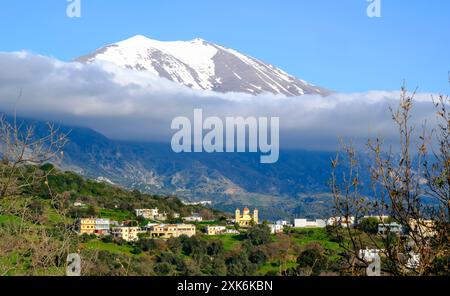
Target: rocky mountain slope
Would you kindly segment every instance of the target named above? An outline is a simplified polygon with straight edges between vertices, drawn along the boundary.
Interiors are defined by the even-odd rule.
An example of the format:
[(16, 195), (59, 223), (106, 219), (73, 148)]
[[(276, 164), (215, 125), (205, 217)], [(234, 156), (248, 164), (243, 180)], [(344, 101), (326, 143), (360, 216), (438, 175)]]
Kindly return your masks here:
[(270, 93), (288, 96), (297, 96), (305, 94), (317, 94), (326, 95), (329, 91), (288, 74), (280, 69), (234, 50), (200, 39), (196, 39), (189, 41), (180, 41), (166, 42), (149, 39), (140, 34), (129, 39), (105, 46), (88, 55), (78, 58), (77, 61), (85, 63), (100, 62), (107, 62), (138, 71), (147, 71), (159, 76), (195, 89), (210, 90), (221, 92), (241, 92), (255, 95), (263, 93)]

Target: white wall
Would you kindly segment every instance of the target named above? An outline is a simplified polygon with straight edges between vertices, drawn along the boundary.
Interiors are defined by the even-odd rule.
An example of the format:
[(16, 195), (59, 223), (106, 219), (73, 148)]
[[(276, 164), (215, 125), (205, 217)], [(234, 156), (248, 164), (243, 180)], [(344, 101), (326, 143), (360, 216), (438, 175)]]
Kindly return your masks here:
[(309, 221), (306, 219), (295, 219), (294, 223), (294, 227), (297, 228), (303, 228), (310, 227), (323, 228), (326, 226), (326, 222), (323, 220), (319, 219), (311, 221)]

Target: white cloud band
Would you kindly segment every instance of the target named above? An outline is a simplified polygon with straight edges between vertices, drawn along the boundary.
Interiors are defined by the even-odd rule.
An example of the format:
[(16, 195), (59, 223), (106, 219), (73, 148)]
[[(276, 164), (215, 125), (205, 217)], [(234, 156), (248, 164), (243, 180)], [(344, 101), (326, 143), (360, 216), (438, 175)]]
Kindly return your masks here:
[[(387, 139), (395, 139), (395, 130), (387, 107), (398, 104), (399, 92), (375, 91), (348, 94), (336, 93), (326, 97), (311, 95), (287, 98), (270, 94), (255, 96), (239, 93), (221, 93), (193, 90), (152, 74), (119, 68), (110, 64), (94, 64), (86, 65), (74, 62), (68, 63), (54, 59), (24, 52), (17, 53), (0, 53), (0, 111), (11, 112), (16, 104), (19, 116), (49, 120), (74, 125), (90, 127), (112, 138), (146, 141), (157, 141), (170, 142), (172, 132), (170, 126), (172, 119), (178, 116), (192, 117), (194, 108), (202, 108), (206, 116), (234, 116), (253, 116), (280, 117), (281, 148), (335, 149), (340, 137), (362, 142), (369, 136), (381, 135)], [(416, 98), (414, 116), (417, 126), (426, 119), (431, 122), (434, 117), (431, 95), (420, 93)], [(22, 89), (22, 97), (17, 101), (19, 90)]]

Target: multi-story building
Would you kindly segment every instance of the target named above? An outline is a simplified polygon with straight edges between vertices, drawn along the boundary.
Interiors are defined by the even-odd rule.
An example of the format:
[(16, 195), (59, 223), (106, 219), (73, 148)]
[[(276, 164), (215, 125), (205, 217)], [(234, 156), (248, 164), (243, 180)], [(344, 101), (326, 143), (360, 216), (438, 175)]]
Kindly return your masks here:
[(82, 235), (83, 234), (93, 234), (102, 235), (109, 234), (110, 230), (110, 220), (108, 219), (92, 218), (80, 218), (77, 223), (78, 233)]
[(371, 261), (375, 260), (376, 257), (379, 256), (385, 252), (385, 250), (383, 249), (371, 249), (368, 248), (364, 249), (360, 249), (359, 252), (359, 258), (363, 259), (361, 260)]
[(95, 233), (99, 235), (105, 235), (110, 233), (110, 223), (111, 225), (110, 219), (104, 219), (99, 218), (95, 219)]
[(154, 218), (159, 215), (159, 209), (157, 208), (153, 208), (155, 209), (135, 209), (136, 216), (138, 217), (142, 217), (146, 219), (152, 220), (156, 219)]
[(275, 222), (277, 223), (275, 224), (279, 225), (286, 226), (286, 227), (291, 225), (290, 224), (287, 220), (279, 220)]
[(246, 207), (241, 214), (239, 209), (236, 209), (235, 214), (235, 223), (236, 223), (241, 227), (245, 227), (243, 228), (249, 227), (253, 224), (258, 224), (258, 210), (254, 208), (253, 214), (251, 214), (249, 209)]
[(82, 235), (83, 234), (94, 234), (95, 232), (95, 218), (81, 218), (80, 220), (79, 218), (77, 225), (78, 233)]
[(403, 226), (397, 223), (390, 223), (388, 224), (378, 224), (378, 233), (382, 234), (393, 233), (399, 234), (403, 232)]
[(137, 241), (138, 239), (139, 227), (127, 227), (124, 226), (120, 227), (113, 227), (112, 230), (112, 235), (117, 238), (120, 238), (128, 242), (133, 241)]
[(165, 213), (160, 213), (154, 217), (154, 220), (159, 221), (166, 221), (168, 217), (167, 218), (167, 213), (163, 212)]
[(354, 226), (355, 222), (355, 217), (353, 216), (349, 216), (347, 217), (330, 217), (327, 221), (327, 225), (331, 225), (334, 226), (338, 225), (344, 227), (350, 227)]
[(294, 222), (294, 227), (297, 228), (322, 228), (326, 227), (326, 221), (321, 219), (312, 220), (304, 219), (295, 219)]
[(203, 218), (198, 214), (194, 214), (191, 216), (187, 217), (183, 217), (182, 220), (186, 222), (199, 222), (203, 221)]
[(207, 235), (218, 235), (226, 233), (226, 227), (224, 226), (214, 226), (210, 225), (206, 227), (206, 231)]
[(142, 230), (148, 231), (147, 232), (152, 230), (153, 228), (154, 227), (160, 225), (157, 223), (148, 223), (148, 224), (142, 227)]
[(284, 225), (274, 224), (269, 224), (268, 227), (270, 228), (271, 234), (274, 234), (283, 232), (284, 227), (282, 226)]
[(196, 229), (195, 225), (189, 224), (168, 224), (164, 225), (165, 224), (161, 225), (153, 226), (151, 230), (150, 231), (150, 236), (153, 238), (160, 238), (167, 239), (173, 237), (178, 237), (184, 235), (185, 235), (189, 237), (194, 236), (196, 233)]

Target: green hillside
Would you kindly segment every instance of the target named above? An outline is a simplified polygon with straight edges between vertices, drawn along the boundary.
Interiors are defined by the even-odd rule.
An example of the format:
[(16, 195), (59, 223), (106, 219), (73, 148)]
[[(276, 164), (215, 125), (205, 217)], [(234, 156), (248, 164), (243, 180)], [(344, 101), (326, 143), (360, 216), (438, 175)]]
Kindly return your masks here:
[[(241, 234), (210, 236), (203, 234), (201, 230), (209, 224), (224, 224), (228, 214), (199, 206), (186, 206), (176, 197), (143, 194), (135, 190), (131, 191), (104, 183), (85, 179), (74, 173), (57, 171), (52, 165), (45, 165), (39, 168), (27, 167), (20, 169), (15, 183), (16, 192), (0, 199), (0, 275), (65, 275), (65, 259), (69, 253), (79, 253), (82, 258), (82, 275), (275, 275), (304, 273), (308, 266), (303, 264), (301, 258), (305, 257), (320, 260), (321, 264), (308, 271), (313, 274), (324, 272), (339, 274), (342, 262), (341, 249), (330, 229), (312, 229), (305, 231), (286, 229), (284, 233), (272, 235), (266, 225), (258, 225), (246, 231), (241, 229)], [(138, 242), (128, 242), (108, 236), (78, 235), (75, 231), (75, 223), (78, 217), (95, 217), (108, 218), (120, 222), (138, 219), (134, 215), (134, 208), (155, 208), (167, 212), (169, 217), (176, 212), (186, 217), (194, 212), (199, 213), (205, 218), (217, 222), (205, 222), (197, 224), (197, 235), (190, 238), (184, 236), (165, 240), (156, 240), (143, 235)], [(28, 172), (33, 176), (41, 174), (47, 177), (27, 186)], [(84, 207), (74, 207), (75, 202), (83, 203)], [(142, 225), (148, 221), (138, 220)], [(180, 222), (169, 218), (170, 222)]]

